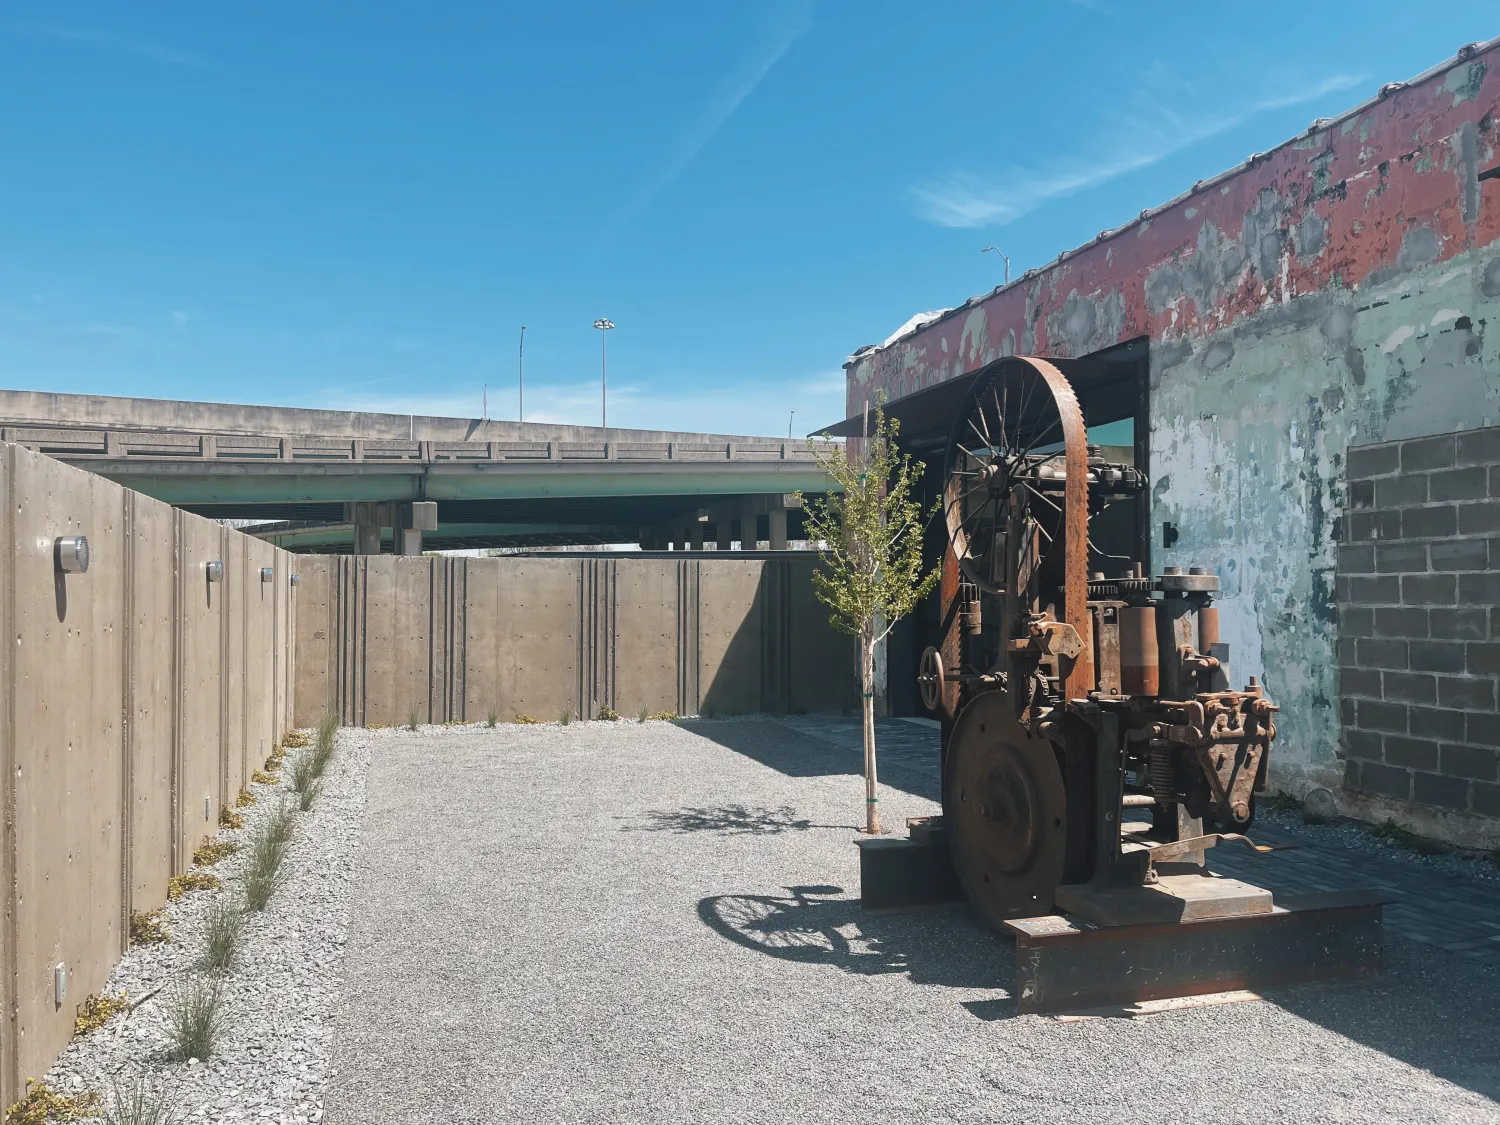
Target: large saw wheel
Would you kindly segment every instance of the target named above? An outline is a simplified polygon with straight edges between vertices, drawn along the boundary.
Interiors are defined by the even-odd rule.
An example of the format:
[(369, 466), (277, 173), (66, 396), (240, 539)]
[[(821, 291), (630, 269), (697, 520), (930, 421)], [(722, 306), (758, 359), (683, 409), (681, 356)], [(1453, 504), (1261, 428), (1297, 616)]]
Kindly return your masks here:
[(969, 901), (988, 924), (999, 930), (1006, 919), (1052, 914), (1055, 891), (1063, 876), (1066, 845), (1066, 800), (1062, 777), (1053, 747), (1047, 739), (1033, 736), (1016, 718), (1008, 693), (999, 691), (981, 692), (960, 714), (948, 741), (943, 789), (944, 825), (953, 864)]

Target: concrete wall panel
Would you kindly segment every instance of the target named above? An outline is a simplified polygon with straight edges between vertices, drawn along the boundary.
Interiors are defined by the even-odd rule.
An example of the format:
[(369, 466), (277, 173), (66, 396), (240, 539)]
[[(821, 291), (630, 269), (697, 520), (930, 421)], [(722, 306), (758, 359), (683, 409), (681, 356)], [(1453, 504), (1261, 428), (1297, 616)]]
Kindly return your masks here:
[(553, 721), (568, 707), (577, 712), (581, 623), (579, 561), (560, 559), (474, 559), (469, 561), (467, 634), (469, 714), (481, 718), (493, 705), (507, 721), (520, 714)]
[(245, 536), (235, 535), (225, 527), (221, 532), (223, 558), (225, 563), (224, 610), (220, 618), (223, 641), (223, 675), (221, 679), (221, 697), (223, 701), (224, 734), (221, 746), (221, 766), (227, 803), (232, 806), (249, 777), (247, 749), (249, 692), (247, 664), (249, 630), (247, 624), (251, 595)]
[[(430, 722), (429, 695), (431, 651), (431, 559), (408, 560), (394, 556), (373, 556), (356, 559), (357, 589), (362, 585), (364, 630), (360, 643), (366, 653), (364, 692), (360, 700), (363, 722), (393, 725), (407, 722), (414, 713), (420, 722)], [(370, 653), (382, 654), (379, 659), (368, 659)]]
[(299, 581), (293, 591), (298, 611), (292, 621), (293, 643), (288, 650), (295, 656), (290, 674), (292, 708), (295, 726), (313, 726), (326, 712), (338, 708), (340, 701), (337, 696), (339, 637), (336, 609), (338, 576), (341, 560), (332, 556), (288, 556), (291, 572), (298, 575)]
[(761, 646), (762, 642), (761, 591), (767, 560), (714, 560), (703, 565), (700, 590), (700, 682), (703, 690), (698, 709), (705, 715), (738, 715), (761, 711)]
[(616, 565), (613, 576), (614, 657), (613, 662), (613, 707), (625, 717), (636, 717), (642, 709), (650, 713), (678, 710), (682, 647), (679, 643), (679, 618), (685, 608), (683, 604), (682, 568), (696, 567), (698, 563), (669, 560), (634, 560), (623, 566)]
[(209, 582), (208, 565), (223, 558), (222, 528), (207, 520), (181, 512), (179, 569), (180, 645), (182, 666), (179, 729), (179, 789), (178, 870), (184, 869), (191, 854), (204, 837), (215, 830), (219, 810), (230, 800), (221, 760), (223, 627), (222, 618), (228, 599), (229, 581)]

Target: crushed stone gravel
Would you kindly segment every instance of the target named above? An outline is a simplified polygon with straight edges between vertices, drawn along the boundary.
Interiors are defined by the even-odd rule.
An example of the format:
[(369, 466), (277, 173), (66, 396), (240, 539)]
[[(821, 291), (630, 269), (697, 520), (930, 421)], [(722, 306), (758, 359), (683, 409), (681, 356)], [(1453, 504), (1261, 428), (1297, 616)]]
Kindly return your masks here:
[[(133, 946), (118, 963), (104, 990), (136, 998), (160, 985), (163, 989), (131, 1012), (113, 1016), (100, 1030), (73, 1040), (48, 1073), (45, 1080), (64, 1093), (93, 1089), (110, 1098), (116, 1085), (125, 1093), (140, 1079), (169, 1092), (187, 1122), (320, 1122), (329, 1069), (331, 1016), (339, 990), (348, 913), (349, 879), (363, 817), (369, 744), (342, 731), (320, 795), (308, 812), (299, 814), (285, 865), (289, 877), (262, 912), (248, 913), (235, 962), (223, 980), (226, 1026), (217, 1051), (207, 1060), (170, 1061), (168, 1011), (174, 993), (198, 975), (207, 907), (215, 897), (237, 893), (245, 857), (243, 849), (207, 868), (225, 884), (221, 890), (192, 892), (165, 907), (174, 940), (170, 944)], [(243, 810), (244, 828), (220, 831), (217, 837), (245, 843), (280, 800), (290, 800), (290, 763), (300, 751), (291, 751), (276, 784), (251, 784), (258, 803)]]
[[(418, 1122), (1078, 1122), (1166, 1117), (1221, 1122), (1500, 1122), (1500, 972), (1452, 954), (1389, 937), (1383, 977), (1279, 991), (1263, 1002), (1179, 1011), (1143, 1019), (1070, 1023), (1013, 1014), (1013, 947), (958, 908), (884, 917), (861, 913), (855, 841), (863, 794), (844, 754), (771, 720), (699, 721), (689, 724), (622, 722), (380, 732), (355, 739), (373, 746), (366, 827), (358, 863), (327, 1107), (330, 1125)], [(935, 810), (930, 800), (883, 787), (882, 812), (888, 826)]]

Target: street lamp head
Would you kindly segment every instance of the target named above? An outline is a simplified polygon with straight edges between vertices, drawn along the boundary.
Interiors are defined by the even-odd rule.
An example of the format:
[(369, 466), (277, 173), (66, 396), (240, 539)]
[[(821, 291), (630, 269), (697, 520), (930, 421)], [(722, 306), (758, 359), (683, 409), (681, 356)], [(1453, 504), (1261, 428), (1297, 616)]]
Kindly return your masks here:
[(615, 328), (615, 324), (610, 320), (606, 318), (600, 318), (593, 323), (593, 327), (600, 330), (610, 330)]

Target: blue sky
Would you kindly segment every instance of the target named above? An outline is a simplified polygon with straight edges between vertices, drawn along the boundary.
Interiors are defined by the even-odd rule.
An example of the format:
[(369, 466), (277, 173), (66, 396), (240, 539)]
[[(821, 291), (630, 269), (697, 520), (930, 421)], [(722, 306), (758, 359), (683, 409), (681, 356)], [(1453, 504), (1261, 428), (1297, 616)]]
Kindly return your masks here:
[(1500, 30), (1493, 4), (1455, 0), (1431, 20), (1407, 4), (1271, 1), (1253, 6), (1085, 0), (911, 4), (871, 0), (654, 0), (632, 3), (163, 2), (0, 4), (0, 386), (471, 416), (488, 381), (492, 417), (514, 417), (518, 327), (526, 330), (527, 419), (598, 423), (599, 316), (610, 317), (611, 424), (738, 432), (800, 433), (842, 416), (842, 359), (858, 346), (882, 340), (914, 313), (955, 304), (998, 283), (1002, 264), (980, 248), (1000, 244), (1017, 274), (1283, 139)]

